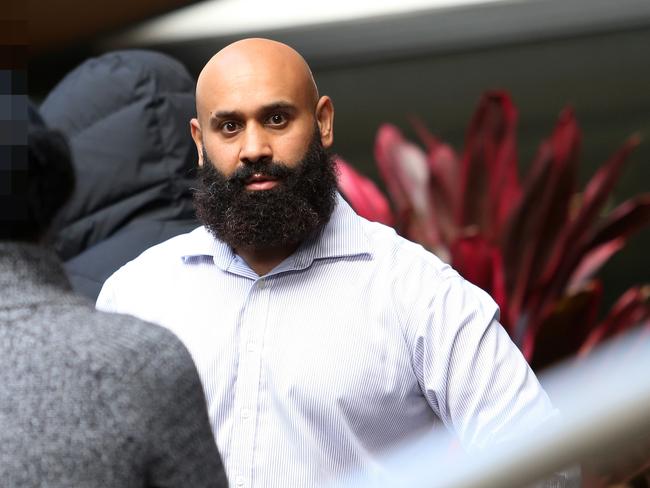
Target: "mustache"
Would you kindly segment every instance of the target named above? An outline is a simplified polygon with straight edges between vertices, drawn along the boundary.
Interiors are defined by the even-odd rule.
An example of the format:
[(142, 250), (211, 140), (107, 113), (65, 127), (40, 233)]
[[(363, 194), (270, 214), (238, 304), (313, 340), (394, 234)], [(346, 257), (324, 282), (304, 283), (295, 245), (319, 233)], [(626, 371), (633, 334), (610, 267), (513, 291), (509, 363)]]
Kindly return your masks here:
[(296, 170), (289, 168), (285, 163), (270, 161), (271, 162), (257, 161), (256, 162), (248, 163), (240, 167), (228, 178), (227, 183), (231, 185), (243, 187), (250, 178), (257, 174), (280, 180), (285, 179), (292, 175)]

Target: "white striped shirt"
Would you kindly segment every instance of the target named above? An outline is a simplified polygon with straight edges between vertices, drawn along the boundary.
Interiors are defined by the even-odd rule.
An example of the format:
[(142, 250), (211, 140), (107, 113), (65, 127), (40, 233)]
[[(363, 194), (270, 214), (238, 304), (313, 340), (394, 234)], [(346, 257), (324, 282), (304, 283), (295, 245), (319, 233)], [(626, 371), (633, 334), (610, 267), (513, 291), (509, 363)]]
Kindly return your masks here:
[(358, 467), (374, 467), (383, 451), (442, 422), (470, 449), (479, 448), (499, 438), (518, 418), (541, 419), (553, 412), (549, 401), (526, 362), (497, 321), (498, 309), (492, 299), (420, 246), (397, 236), (393, 229), (359, 218), (340, 196), (331, 220), (318, 237), (308, 241), (266, 276), (259, 277), (232, 249), (201, 227), (156, 246), (120, 269), (105, 283), (96, 306), (102, 310), (130, 314), (172, 329), (185, 344), (194, 358), (205, 389), (212, 426), (231, 484), (236, 487), (319, 486)]

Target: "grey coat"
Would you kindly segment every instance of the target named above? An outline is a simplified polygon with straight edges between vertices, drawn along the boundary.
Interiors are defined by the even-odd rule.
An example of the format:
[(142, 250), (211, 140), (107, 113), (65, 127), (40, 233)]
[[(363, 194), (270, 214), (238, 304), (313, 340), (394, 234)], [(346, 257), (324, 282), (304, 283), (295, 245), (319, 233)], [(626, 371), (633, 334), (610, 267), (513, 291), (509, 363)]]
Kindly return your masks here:
[(200, 381), (188, 352), (175, 336), (165, 329), (126, 316), (112, 315), (94, 311), (91, 303), (72, 294), (59, 262), (53, 253), (32, 245), (0, 242), (0, 484), (4, 487), (225, 487), (227, 483), (219, 454), (212, 436)]

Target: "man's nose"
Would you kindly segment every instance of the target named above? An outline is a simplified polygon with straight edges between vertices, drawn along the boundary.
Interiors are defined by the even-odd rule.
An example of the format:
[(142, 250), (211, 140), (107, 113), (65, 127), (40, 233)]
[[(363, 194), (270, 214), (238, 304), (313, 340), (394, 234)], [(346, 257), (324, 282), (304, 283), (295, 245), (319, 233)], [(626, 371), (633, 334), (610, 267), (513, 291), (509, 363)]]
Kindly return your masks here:
[(240, 161), (245, 162), (253, 162), (265, 159), (271, 159), (273, 155), (269, 138), (264, 128), (256, 125), (252, 125), (247, 127), (243, 135), (242, 144), (240, 151)]

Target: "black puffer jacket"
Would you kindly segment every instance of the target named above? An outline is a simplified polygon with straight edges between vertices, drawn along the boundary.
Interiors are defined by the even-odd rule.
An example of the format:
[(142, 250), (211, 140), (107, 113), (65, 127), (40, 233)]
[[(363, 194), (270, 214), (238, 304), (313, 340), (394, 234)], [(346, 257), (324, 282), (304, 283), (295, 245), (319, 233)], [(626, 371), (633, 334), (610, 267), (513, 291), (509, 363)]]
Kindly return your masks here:
[(55, 221), (53, 241), (56, 250), (66, 264), (66, 269), (75, 290), (95, 300), (103, 283), (114, 271), (149, 247), (178, 234), (186, 232), (199, 225), (194, 216), (191, 195), (194, 168), (196, 164), (196, 151), (190, 135), (189, 120), (195, 115), (194, 80), (180, 63), (163, 54), (146, 51), (121, 51), (88, 60), (67, 75), (50, 93), (41, 106), (41, 112), (48, 125), (61, 131), (69, 138), (77, 177), (77, 185), (74, 194)]

